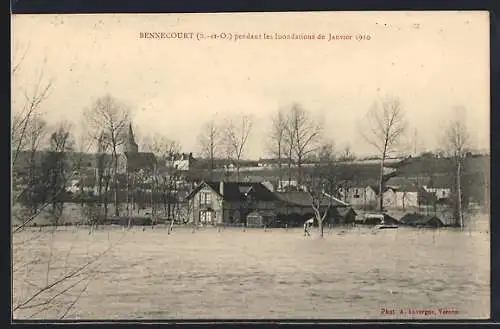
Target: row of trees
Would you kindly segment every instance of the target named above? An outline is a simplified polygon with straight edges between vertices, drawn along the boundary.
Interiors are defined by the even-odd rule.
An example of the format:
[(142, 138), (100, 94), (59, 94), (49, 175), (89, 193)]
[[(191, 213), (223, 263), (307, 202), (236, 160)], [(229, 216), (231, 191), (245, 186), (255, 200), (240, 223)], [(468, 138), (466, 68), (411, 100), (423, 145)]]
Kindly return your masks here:
[[(336, 177), (345, 184), (346, 176), (351, 176), (338, 162), (356, 159), (347, 145), (342, 152), (336, 152), (334, 141), (325, 138), (323, 123), (299, 104), (293, 104), (289, 107), (280, 109), (271, 117), (271, 127), (267, 140), (268, 151), (277, 161), (279, 182), (296, 179), (298, 186), (312, 185), (327, 184), (332, 195), (336, 195), (341, 186), (332, 182)], [(380, 163), (380, 170), (378, 180), (378, 191), (384, 191), (387, 180), (398, 174), (397, 171), (387, 174), (385, 170), (387, 159), (397, 154), (412, 154), (412, 148), (405, 143), (408, 124), (402, 102), (396, 97), (387, 97), (373, 103), (361, 123), (359, 129), (366, 142), (377, 152)], [(210, 161), (209, 172), (213, 173), (215, 159), (223, 155), (236, 166), (236, 179), (240, 180), (239, 163), (245, 149), (251, 127), (251, 120), (247, 115), (235, 120), (226, 120), (224, 124), (219, 125), (213, 120), (206, 123), (199, 137), (202, 155)], [(462, 196), (463, 185), (461, 181), (464, 159), (470, 146), (470, 138), (464, 118), (458, 114), (465, 110), (457, 108), (451, 121), (437, 138), (442, 141), (443, 149), (440, 151), (453, 159), (455, 171), (451, 174), (454, 178), (452, 202), (456, 223), (463, 227), (463, 206), (466, 201)], [(311, 183), (312, 178), (308, 171), (303, 170), (304, 163), (312, 159), (320, 164), (312, 172), (320, 180), (329, 181)], [(383, 193), (378, 194), (378, 211), (384, 210)]]
[[(277, 162), (280, 179), (284, 179), (284, 168), (296, 166), (300, 172), (306, 160), (310, 161), (319, 157), (316, 153), (323, 142), (323, 127), (320, 121), (312, 117), (310, 113), (298, 104), (294, 104), (287, 108), (280, 109), (271, 119), (272, 124), (269, 133), (267, 145), (267, 151)], [(225, 158), (228, 164), (234, 165), (236, 172), (236, 180), (240, 180), (240, 166), (245, 153), (253, 125), (253, 117), (249, 115), (234, 115), (218, 122), (214, 119), (210, 120), (203, 125), (202, 130), (198, 137), (198, 142), (202, 157), (208, 160), (209, 164), (208, 168), (211, 178), (216, 167), (216, 159)], [(343, 160), (351, 160), (355, 158), (348, 145), (344, 151)]]
[[(18, 195), (29, 201), (31, 214), (35, 215), (46, 204), (50, 204), (56, 217), (62, 213), (62, 206), (58, 199), (66, 189), (69, 170), (78, 169), (80, 160), (72, 161), (77, 166), (69, 167), (68, 154), (75, 149), (75, 139), (70, 133), (72, 125), (62, 122), (51, 130), (40, 114), (34, 111), (43, 98), (29, 103), (24, 116), (16, 113), (13, 122), (12, 137), (15, 163), (21, 150), (28, 150), (28, 172), (23, 185), (27, 188)], [(286, 173), (292, 181), (292, 165), (295, 169), (298, 186), (307, 184), (303, 168), (304, 160), (314, 158), (322, 166), (330, 167), (329, 177), (340, 177), (345, 184), (346, 177), (332, 173), (331, 163), (354, 158), (348, 147), (342, 154), (335, 153), (333, 141), (324, 138), (322, 124), (297, 103), (288, 108), (279, 110), (272, 118), (272, 127), (269, 137), (268, 149), (278, 162), (278, 180), (282, 182)], [(113, 190), (115, 216), (119, 216), (118, 192), (124, 187), (119, 186), (118, 171), (119, 148), (127, 141), (130, 112), (126, 106), (109, 94), (98, 99), (84, 112), (87, 130), (79, 149), (96, 143), (97, 149), (99, 209), (104, 204), (104, 212), (107, 217), (108, 191)], [(378, 151), (380, 160), (379, 191), (383, 191), (388, 175), (384, 175), (385, 161), (399, 146), (407, 125), (401, 103), (396, 97), (375, 104), (367, 113), (365, 129), (361, 132), (368, 143)], [(239, 164), (245, 151), (252, 126), (252, 119), (249, 115), (226, 120), (221, 126), (212, 121), (207, 123), (199, 137), (200, 145), (204, 155), (210, 160), (209, 172), (213, 173), (215, 160), (222, 152), (236, 167), (236, 179), (239, 179)], [(145, 150), (153, 152), (168, 168), (167, 174), (152, 173), (152, 192), (162, 192), (165, 208), (170, 208), (171, 194), (175, 187), (177, 177), (173, 166), (167, 165), (170, 158), (180, 151), (180, 143), (157, 134), (144, 139)], [(454, 200), (457, 200), (454, 210), (457, 221), (463, 224), (461, 173), (469, 139), (465, 123), (457, 119), (450, 123), (444, 135), (448, 150), (455, 162)], [(36, 152), (45, 144), (48, 151), (37, 166)], [(383, 210), (383, 196), (379, 193), (379, 210)], [(110, 161), (106, 163), (106, 154), (111, 154)], [(339, 192), (330, 189), (333, 196)], [(156, 208), (152, 199), (153, 214)], [(141, 180), (134, 176), (133, 182)], [(314, 175), (318, 175), (318, 170), (313, 170)], [(127, 190), (129, 185), (127, 177)]]
[(126, 207), (127, 217), (131, 215), (130, 202), (134, 205), (139, 201), (138, 195), (143, 194), (145, 184), (150, 192), (150, 199), (148, 203), (151, 207), (153, 217), (157, 216), (162, 208), (167, 217), (174, 217), (179, 211), (177, 196), (180, 173), (174, 165), (175, 160), (181, 149), (180, 143), (158, 133), (141, 137), (142, 152), (154, 153), (155, 159), (150, 159), (152, 162), (150, 167), (131, 170), (127, 169), (124, 179), (120, 181), (119, 162), (120, 148), (124, 149), (126, 144), (130, 140), (129, 132), (131, 112), (129, 108), (122, 102), (110, 95), (105, 95), (94, 102), (91, 108), (87, 109), (84, 114), (90, 140), (97, 138), (97, 146), (98, 168), (97, 172), (98, 198), (97, 210), (104, 206), (104, 218), (108, 217), (108, 194), (112, 191), (115, 216), (120, 216), (120, 204), (124, 201), (119, 198), (120, 192), (125, 190), (126, 196)]
[[(180, 151), (180, 144), (159, 134), (145, 137), (143, 141), (145, 150), (154, 153), (159, 164), (163, 163), (162, 171), (127, 173), (125, 188), (118, 171), (119, 156), (121, 149), (128, 140), (128, 129), (130, 122), (130, 111), (122, 102), (109, 95), (98, 98), (84, 113), (83, 128), (79, 137), (72, 134), (73, 128), (71, 124), (63, 122), (53, 126), (47, 124), (41, 112), (36, 112), (36, 108), (26, 112), (15, 112), (12, 132), (13, 160), (16, 176), (14, 187), (18, 187), (14, 202), (20, 201), (28, 206), (31, 216), (22, 220), (26, 225), (51, 203), (53, 210), (52, 221), (57, 222), (61, 217), (64, 200), (68, 200), (66, 189), (69, 179), (75, 170), (79, 175), (82, 212), (90, 222), (95, 222), (99, 217), (102, 210), (107, 218), (109, 202), (113, 203), (115, 216), (120, 216), (119, 193), (127, 188), (127, 211), (129, 215), (129, 201), (133, 201), (133, 195), (141, 194), (140, 188), (146, 181), (151, 180), (150, 187), (163, 203), (166, 213), (172, 214), (176, 204), (172, 201), (178, 177), (178, 173), (173, 164), (174, 155)], [(96, 175), (83, 172), (89, 164), (82, 164), (87, 152), (96, 152)], [(86, 204), (85, 182), (93, 179), (90, 187), (97, 187), (97, 202), (93, 204)], [(150, 200), (153, 210), (157, 210), (158, 197)]]
[[(39, 203), (51, 203), (55, 212), (58, 207), (54, 200), (62, 193), (68, 175), (67, 156), (76, 146), (81, 151), (94, 148), (98, 155), (98, 193), (106, 209), (108, 190), (112, 189), (115, 215), (119, 216), (118, 195), (121, 188), (119, 184), (118, 163), (120, 148), (127, 140), (131, 114), (129, 107), (109, 94), (99, 98), (84, 112), (84, 130), (77, 143), (70, 133), (72, 126), (62, 122), (51, 132), (38, 109), (50, 93), (52, 81), (44, 82), (42, 73), (31, 94), (26, 93), (22, 109), (13, 115), (12, 129), (13, 161), (14, 165), (21, 150), (27, 150), (30, 156), (26, 183), (27, 189), (20, 194), (32, 201), (32, 213), (36, 212)], [(335, 151), (335, 142), (325, 137), (322, 122), (299, 104), (293, 104), (287, 108), (280, 109), (271, 117), (271, 127), (267, 141), (268, 152), (277, 159), (278, 181), (283, 182), (286, 174), (289, 181), (295, 178), (298, 186), (304, 185), (306, 177), (303, 166), (306, 161), (313, 159), (322, 164), (355, 158), (348, 145), (341, 154)], [(365, 139), (378, 153), (380, 161), (379, 191), (383, 191), (388, 176), (384, 174), (385, 160), (396, 151), (400, 151), (401, 140), (407, 128), (403, 107), (399, 99), (389, 97), (374, 103), (367, 113), (361, 133)], [(209, 171), (211, 178), (215, 167), (215, 159), (223, 157), (236, 167), (236, 179), (240, 180), (240, 164), (247, 148), (253, 125), (253, 116), (241, 115), (227, 118), (219, 123), (214, 120), (207, 122), (199, 136), (199, 143), (203, 156), (209, 160)], [(456, 162), (455, 200), (461, 200), (461, 172), (469, 139), (464, 120), (457, 119), (450, 123), (444, 134), (448, 152)], [(172, 156), (180, 151), (179, 143), (158, 134), (144, 138), (145, 150), (153, 152), (161, 162), (168, 163)], [(165, 166), (171, 170), (161, 175), (154, 171), (152, 189), (159, 191), (173, 190), (176, 178), (173, 166)], [(49, 134), (48, 153), (36, 169), (36, 151), (40, 149)], [(463, 222), (461, 208), (462, 202), (456, 202), (456, 217)], [(379, 193), (379, 210), (383, 210), (383, 196)], [(36, 197), (46, 190), (45, 199)], [(106, 161), (105, 154), (110, 154), (110, 161)], [(76, 167), (77, 171), (81, 161), (76, 160)], [(19, 67), (14, 66), (13, 75)]]
[(214, 171), (216, 168), (216, 159), (221, 158), (225, 158), (228, 166), (232, 164), (236, 169), (236, 179), (239, 180), (241, 161), (245, 153), (253, 125), (253, 116), (242, 114), (227, 117), (220, 124), (213, 119), (205, 123), (200, 134), (198, 136), (198, 141), (202, 157), (206, 158), (209, 162), (208, 168), (210, 179), (214, 179)]

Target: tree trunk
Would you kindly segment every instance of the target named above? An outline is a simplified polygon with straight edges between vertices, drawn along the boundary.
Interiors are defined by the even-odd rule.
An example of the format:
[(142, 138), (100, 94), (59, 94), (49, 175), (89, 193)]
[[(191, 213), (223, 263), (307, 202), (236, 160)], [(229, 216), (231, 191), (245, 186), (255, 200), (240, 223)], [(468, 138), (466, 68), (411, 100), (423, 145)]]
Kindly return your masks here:
[(36, 202), (34, 198), (34, 194), (33, 189), (35, 185), (35, 152), (31, 150), (30, 154), (29, 171), (29, 179), (28, 177), (29, 186), (27, 189), (28, 199), (30, 210), (31, 215), (35, 215), (37, 208)]
[(126, 209), (127, 217), (130, 217), (130, 211), (129, 207), (130, 201), (130, 195), (129, 197), (130, 192), (129, 175), (127, 170), (126, 177)]
[(118, 164), (116, 150), (113, 155), (114, 161), (113, 175), (114, 183), (114, 200), (115, 216), (119, 217), (119, 210), (118, 193), (119, 187), (117, 174), (118, 168)]
[(299, 190), (301, 185), (302, 179), (302, 158), (303, 157), (299, 156), (297, 158), (297, 174), (298, 172), (297, 179), (297, 189)]
[(385, 154), (382, 156), (380, 168), (379, 187), (379, 211), (382, 212), (383, 210), (383, 196), (384, 192), (383, 190), (384, 184), (383, 180), (384, 176), (384, 168), (385, 158)]
[(461, 181), (461, 160), (458, 156), (457, 161), (457, 202), (459, 222), (461, 230), (463, 230), (463, 223), (462, 202)]
[(214, 156), (212, 153), (210, 156), (210, 167), (209, 172), (210, 180), (213, 180), (214, 162), (215, 162), (214, 160)]
[(318, 224), (320, 233), (320, 237), (323, 238), (324, 236), (324, 231), (323, 220), (319, 218), (318, 219)]
[(104, 218), (105, 222), (107, 220), (108, 210), (108, 187), (109, 183), (107, 181), (105, 185), (104, 202)]
[(151, 210), (151, 216), (154, 217), (155, 213), (155, 208), (154, 195), (154, 191), (153, 184), (151, 184), (151, 190), (150, 188), (151, 192), (150, 196)]

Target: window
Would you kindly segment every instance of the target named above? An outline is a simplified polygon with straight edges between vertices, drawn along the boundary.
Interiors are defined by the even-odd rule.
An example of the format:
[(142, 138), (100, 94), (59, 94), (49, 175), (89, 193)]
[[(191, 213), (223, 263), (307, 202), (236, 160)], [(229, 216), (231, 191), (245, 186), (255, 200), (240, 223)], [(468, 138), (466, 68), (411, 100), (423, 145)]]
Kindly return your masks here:
[(213, 224), (213, 219), (212, 212), (210, 211), (201, 211), (200, 214), (200, 222), (203, 224)]
[(209, 192), (202, 192), (200, 195), (200, 203), (203, 204), (211, 204), (211, 193)]
[(358, 191), (358, 189), (355, 189), (354, 196), (354, 198), (359, 198), (360, 197)]

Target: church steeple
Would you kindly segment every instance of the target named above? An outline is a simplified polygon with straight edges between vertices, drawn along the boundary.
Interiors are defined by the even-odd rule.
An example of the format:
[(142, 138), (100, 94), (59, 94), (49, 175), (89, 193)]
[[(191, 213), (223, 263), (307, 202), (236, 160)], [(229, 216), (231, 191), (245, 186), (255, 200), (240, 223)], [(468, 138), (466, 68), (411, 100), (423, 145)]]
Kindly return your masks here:
[(126, 145), (126, 151), (130, 153), (138, 153), (138, 145), (135, 141), (134, 136), (132, 125), (130, 122), (129, 126), (128, 141)]

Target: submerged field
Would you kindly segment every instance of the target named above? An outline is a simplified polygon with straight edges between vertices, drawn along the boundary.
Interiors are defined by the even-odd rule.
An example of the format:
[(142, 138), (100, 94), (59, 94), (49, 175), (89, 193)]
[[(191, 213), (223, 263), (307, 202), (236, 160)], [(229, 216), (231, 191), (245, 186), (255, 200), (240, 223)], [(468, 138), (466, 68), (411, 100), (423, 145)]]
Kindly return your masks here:
[[(88, 228), (61, 228), (52, 233), (51, 228), (33, 229), (14, 234), (14, 261), (13, 268), (15, 319), (232, 319), (298, 319), (393, 319), (410, 318), (427, 319), (488, 318), (490, 310), (490, 242), (487, 219), (479, 219), (474, 228), (462, 232), (453, 229), (427, 230), (405, 228), (375, 231), (368, 228), (334, 229), (319, 240), (317, 231), (313, 230), (312, 237), (305, 238), (300, 229), (275, 229), (266, 232), (262, 229), (226, 229), (221, 231), (211, 228), (201, 229), (193, 233), (190, 228), (178, 228), (168, 235), (166, 228), (134, 228), (128, 231), (115, 227), (101, 228), (90, 234)], [(69, 273), (73, 275), (48, 289), (43, 290)], [(438, 309), (446, 309), (450, 313), (440, 314)], [(395, 310), (394, 315), (382, 310)]]

